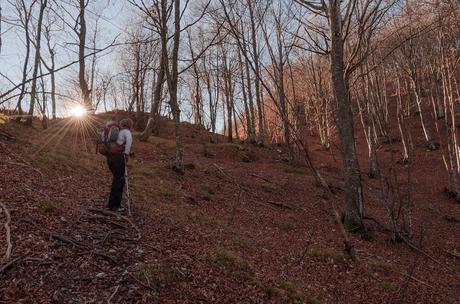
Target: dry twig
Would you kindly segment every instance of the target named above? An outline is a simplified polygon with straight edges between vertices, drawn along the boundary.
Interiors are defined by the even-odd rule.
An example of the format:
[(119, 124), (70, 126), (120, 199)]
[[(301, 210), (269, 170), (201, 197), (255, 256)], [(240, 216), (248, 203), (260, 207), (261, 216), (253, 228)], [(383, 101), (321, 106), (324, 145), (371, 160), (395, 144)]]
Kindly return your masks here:
[(108, 299), (107, 302), (109, 304), (111, 303), (111, 301), (115, 295), (118, 291), (120, 287), (120, 285), (117, 285), (114, 291)]
[(454, 251), (455, 252), (449, 252), (451, 251), (444, 250), (444, 252), (451, 256), (456, 258), (459, 259), (460, 259), (460, 254), (458, 254), (458, 253)]
[(0, 205), (4, 211), (6, 216), (6, 220), (4, 224), (5, 229), (6, 233), (7, 248), (4, 256), (4, 260), (7, 261), (10, 259), (13, 247), (11, 239), (11, 231), (10, 227), (11, 217), (10, 213), (5, 204), (0, 202)]
[(394, 271), (397, 273), (415, 281), (428, 287), (433, 288), (435, 287), (413, 276), (408, 273)]
[(44, 174), (38, 169), (26, 163), (21, 163), (7, 160), (6, 163), (7, 164), (19, 166), (25, 167), (30, 169), (36, 172), (40, 175), (41, 178), (44, 178)]
[(293, 207), (281, 202), (269, 201), (265, 202), (267, 203), (274, 206), (278, 208), (285, 209), (294, 210), (294, 208)]
[(266, 178), (262, 176), (258, 175), (254, 173), (250, 173), (249, 175), (260, 179), (268, 183), (273, 184), (273, 182)]
[(77, 247), (81, 249), (82, 249), (89, 247), (85, 244), (74, 239), (67, 237), (63, 235), (57, 234), (50, 234), (51, 239), (52, 238), (60, 241)]
[(23, 259), (23, 257), (18, 257), (10, 261), (4, 265), (0, 267), (0, 275), (4, 273), (7, 270), (12, 267)]

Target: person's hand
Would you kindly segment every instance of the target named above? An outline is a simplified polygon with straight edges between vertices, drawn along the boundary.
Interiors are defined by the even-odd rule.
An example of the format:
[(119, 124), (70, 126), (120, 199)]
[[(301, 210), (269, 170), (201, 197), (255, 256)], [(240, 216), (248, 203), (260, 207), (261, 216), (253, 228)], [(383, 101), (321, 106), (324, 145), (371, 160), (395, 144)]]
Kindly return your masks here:
[(124, 154), (125, 162), (128, 162), (129, 158), (130, 155), (128, 154)]

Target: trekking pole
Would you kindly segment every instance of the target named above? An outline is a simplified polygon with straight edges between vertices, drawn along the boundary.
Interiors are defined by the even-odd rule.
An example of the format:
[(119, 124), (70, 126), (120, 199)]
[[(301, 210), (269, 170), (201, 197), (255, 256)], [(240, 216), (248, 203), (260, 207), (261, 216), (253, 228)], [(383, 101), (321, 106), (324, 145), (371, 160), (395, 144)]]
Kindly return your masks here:
[(131, 198), (129, 188), (129, 183), (128, 172), (127, 163), (125, 163), (125, 175), (126, 191), (127, 203), (128, 215), (131, 216), (132, 210), (131, 203)]

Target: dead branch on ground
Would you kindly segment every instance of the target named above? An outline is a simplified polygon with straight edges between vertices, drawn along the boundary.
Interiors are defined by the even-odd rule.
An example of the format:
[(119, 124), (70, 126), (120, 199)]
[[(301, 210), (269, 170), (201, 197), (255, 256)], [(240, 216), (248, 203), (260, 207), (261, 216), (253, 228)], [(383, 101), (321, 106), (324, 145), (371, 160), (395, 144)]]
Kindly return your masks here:
[[(132, 240), (137, 240), (137, 241), (141, 239), (141, 234), (139, 228), (135, 225), (133, 221), (127, 217), (114, 212), (110, 212), (105, 210), (93, 208), (88, 208), (87, 211), (104, 215), (104, 216), (115, 217), (118, 219), (121, 219), (125, 221), (135, 230), (137, 235), (135, 239)], [(114, 223), (116, 222), (110, 221), (110, 223)], [(123, 226), (125, 230), (127, 228)], [(117, 223), (117, 225), (121, 225), (119, 224)]]
[(443, 250), (444, 252), (451, 256), (455, 258), (460, 259), (460, 253), (459, 255), (456, 251), (450, 252), (452, 251)]
[(120, 287), (120, 285), (117, 285), (114, 291), (110, 296), (107, 301), (108, 304), (110, 304), (112, 299), (113, 299), (115, 295), (118, 291)]
[(81, 249), (87, 248), (89, 246), (85, 244), (76, 240), (60, 234), (56, 234), (52, 233), (48, 235), (54, 239), (60, 241), (64, 243), (71, 244), (69, 245), (75, 246)]
[(2, 275), (5, 271), (9, 269), (18, 263), (24, 258), (22, 257), (18, 257), (10, 261), (4, 265), (0, 267), (0, 275)]
[(278, 208), (285, 209), (294, 210), (294, 208), (293, 207), (281, 202), (267, 201), (265, 202), (267, 203), (274, 206)]
[(273, 184), (273, 182), (268, 179), (264, 177), (254, 173), (250, 173), (249, 175), (260, 179), (270, 184)]
[(6, 235), (7, 248), (4, 256), (4, 260), (7, 261), (10, 259), (13, 247), (11, 239), (11, 230), (10, 228), (11, 216), (9, 211), (4, 203), (0, 202), (0, 205), (4, 212), (6, 217), (6, 220), (4, 224)]
[(6, 160), (6, 162), (4, 163), (12, 165), (25, 167), (30, 169), (38, 173), (42, 177), (40, 178), (44, 178), (44, 174), (39, 170), (37, 168), (33, 167), (30, 165), (25, 163), (21, 163), (12, 161)]

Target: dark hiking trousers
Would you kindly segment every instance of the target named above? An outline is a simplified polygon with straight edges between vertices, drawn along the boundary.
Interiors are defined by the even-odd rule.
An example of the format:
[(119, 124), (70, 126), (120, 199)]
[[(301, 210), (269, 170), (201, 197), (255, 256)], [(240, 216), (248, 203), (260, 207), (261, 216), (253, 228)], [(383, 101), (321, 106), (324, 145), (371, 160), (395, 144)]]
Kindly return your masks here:
[(125, 161), (123, 153), (115, 153), (107, 156), (107, 161), (109, 168), (112, 173), (113, 177), (111, 189), (109, 198), (108, 203), (108, 208), (112, 209), (121, 207), (121, 202), (123, 194), (123, 191), (125, 183)]

